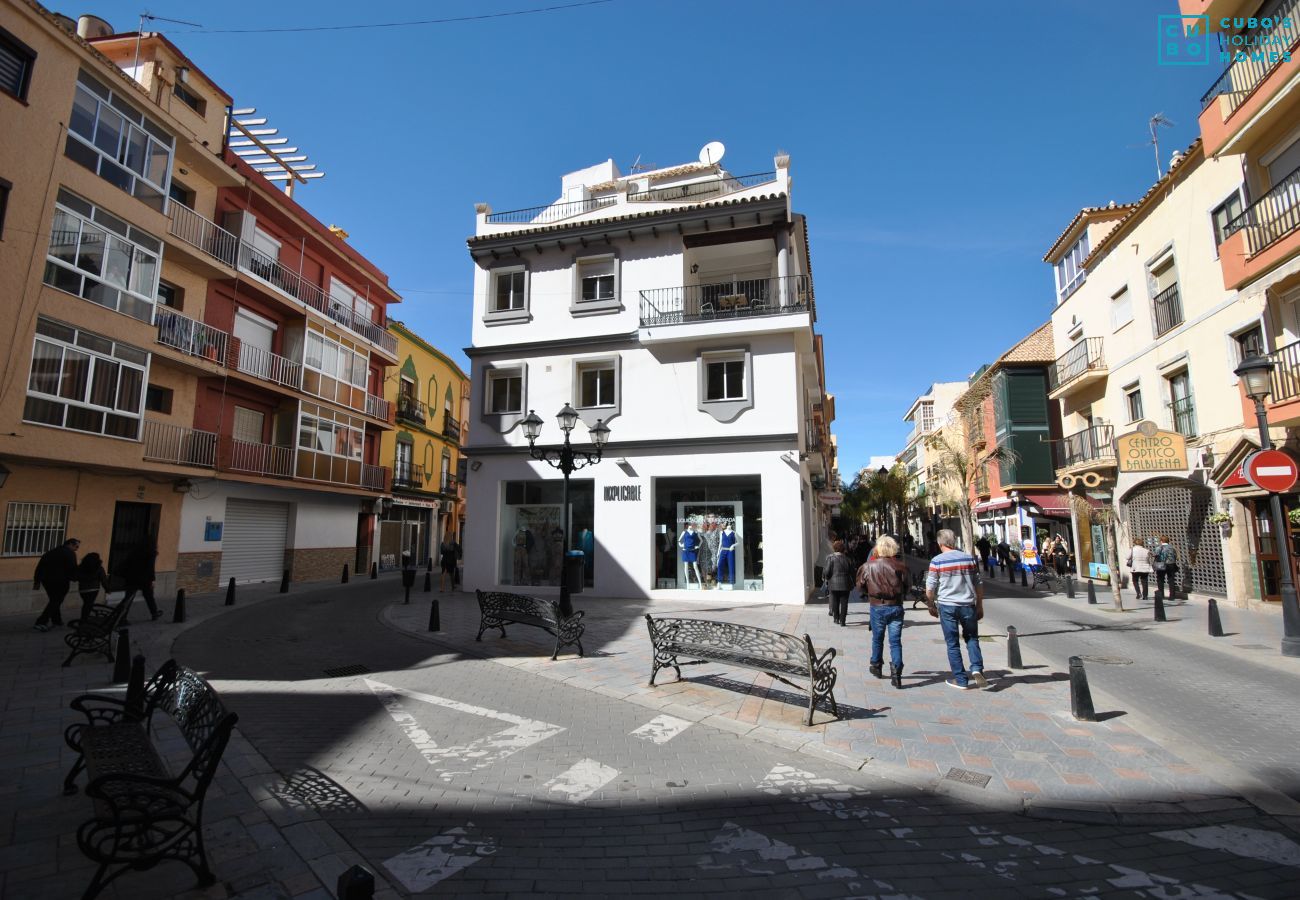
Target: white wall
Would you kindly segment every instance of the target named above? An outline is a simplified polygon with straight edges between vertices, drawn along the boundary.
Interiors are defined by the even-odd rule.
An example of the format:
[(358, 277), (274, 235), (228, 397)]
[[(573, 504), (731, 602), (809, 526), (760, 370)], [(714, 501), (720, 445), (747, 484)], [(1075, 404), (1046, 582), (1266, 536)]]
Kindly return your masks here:
[(287, 547), (297, 549), (351, 547), (356, 545), (358, 515), (362, 502), (371, 503), (370, 499), (347, 495), (278, 488), (264, 485), (217, 481), (197, 483), (183, 501), (178, 549), (180, 553), (221, 551), (221, 541), (204, 541), (204, 530), (206, 521), (225, 522), (226, 499), (231, 497), (259, 501), (288, 503), (290, 507)]

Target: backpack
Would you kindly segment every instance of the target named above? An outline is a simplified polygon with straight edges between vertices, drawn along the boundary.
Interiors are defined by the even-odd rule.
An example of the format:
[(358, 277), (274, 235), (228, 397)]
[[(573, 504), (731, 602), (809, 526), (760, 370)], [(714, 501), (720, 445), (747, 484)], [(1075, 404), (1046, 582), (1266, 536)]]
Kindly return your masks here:
[(1155, 563), (1154, 567), (1157, 572), (1165, 572), (1176, 568), (1176, 562), (1177, 556), (1176, 552), (1172, 546), (1165, 545), (1158, 548), (1154, 555)]

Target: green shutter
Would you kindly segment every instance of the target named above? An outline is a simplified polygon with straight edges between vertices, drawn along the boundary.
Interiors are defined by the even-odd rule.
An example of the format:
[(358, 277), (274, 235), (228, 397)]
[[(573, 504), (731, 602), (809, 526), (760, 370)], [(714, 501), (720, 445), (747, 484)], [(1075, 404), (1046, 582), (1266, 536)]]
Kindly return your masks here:
[(1041, 370), (1002, 370), (999, 386), (1001, 400), (998, 423), (999, 445), (1015, 452), (1017, 460), (999, 462), (1000, 480), (1005, 484), (1052, 484), (1055, 476), (1051, 452), (1046, 374)]

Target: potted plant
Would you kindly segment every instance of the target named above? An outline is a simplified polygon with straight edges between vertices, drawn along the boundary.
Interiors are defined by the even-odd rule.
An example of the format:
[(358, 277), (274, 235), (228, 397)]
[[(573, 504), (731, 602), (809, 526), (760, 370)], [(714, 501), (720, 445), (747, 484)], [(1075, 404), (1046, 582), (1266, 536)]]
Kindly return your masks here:
[(1288, 519), (1291, 524), (1300, 525), (1300, 508), (1296, 508), (1288, 511)]
[(1224, 511), (1215, 511), (1207, 516), (1207, 522), (1219, 525), (1221, 532), (1224, 537), (1230, 536), (1232, 524), (1232, 518), (1230, 514)]

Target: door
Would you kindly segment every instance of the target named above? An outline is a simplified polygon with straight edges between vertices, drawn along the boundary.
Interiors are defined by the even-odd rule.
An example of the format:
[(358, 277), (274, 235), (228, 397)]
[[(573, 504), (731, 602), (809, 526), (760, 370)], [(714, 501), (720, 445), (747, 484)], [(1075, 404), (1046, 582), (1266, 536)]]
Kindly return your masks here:
[(1169, 379), (1171, 419), (1174, 430), (1186, 437), (1193, 437), (1196, 433), (1196, 427), (1194, 409), (1192, 404), (1189, 375), (1184, 371), (1173, 376)]
[[(1259, 573), (1260, 598), (1266, 601), (1280, 602), (1280, 564), (1278, 548), (1275, 537), (1269, 501), (1263, 497), (1252, 501), (1254, 543)], [(1293, 582), (1300, 582), (1300, 577), (1297, 573), (1297, 540), (1300, 536), (1300, 525), (1291, 522), (1286, 512), (1297, 504), (1295, 495), (1282, 496), (1283, 517), (1288, 523), (1288, 529), (1290, 533), (1293, 569)]]
[(285, 567), (285, 551), (287, 539), (288, 505), (284, 503), (265, 502), (231, 498), (226, 501), (225, 520), (222, 539), (221, 583), (226, 583), (232, 576), (238, 582), (254, 582), (279, 580)]
[(1222, 597), (1226, 595), (1226, 578), (1219, 527), (1205, 520), (1213, 508), (1213, 493), (1203, 486), (1180, 479), (1158, 479), (1140, 486), (1125, 502), (1130, 539), (1144, 541), (1153, 550), (1160, 535), (1166, 535), (1177, 552), (1179, 569), (1174, 580), (1180, 592), (1193, 591)]
[(160, 514), (160, 505), (134, 502), (116, 502), (107, 565), (110, 576), (110, 590), (122, 590), (126, 586), (119, 570), (132, 550), (140, 545), (157, 539)]
[(405, 486), (417, 488), (422, 486), (415, 483), (412, 470), (412, 444), (400, 440), (396, 445), (394, 480), (394, 486)]
[(275, 328), (274, 324), (241, 308), (236, 313), (234, 321), (233, 334), (240, 342), (240, 349), (238, 367), (240, 371), (267, 379), (272, 379), (272, 351)]

